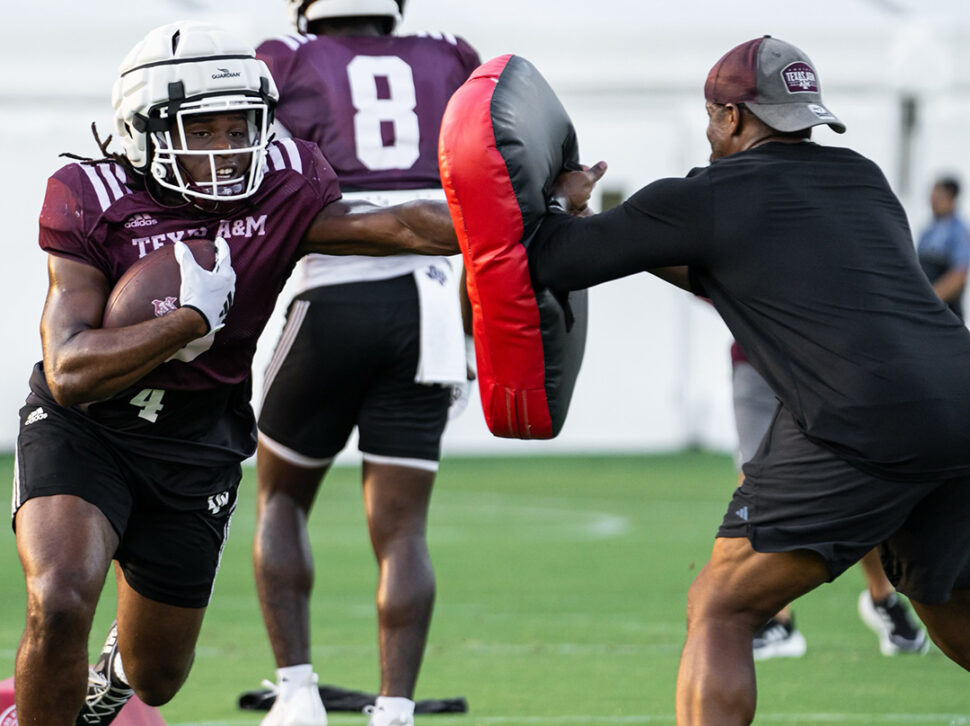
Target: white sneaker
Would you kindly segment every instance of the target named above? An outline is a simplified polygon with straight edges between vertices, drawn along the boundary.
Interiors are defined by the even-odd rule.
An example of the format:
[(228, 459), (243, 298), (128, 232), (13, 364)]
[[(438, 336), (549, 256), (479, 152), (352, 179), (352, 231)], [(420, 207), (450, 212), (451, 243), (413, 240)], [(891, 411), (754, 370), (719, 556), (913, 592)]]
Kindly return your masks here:
[(753, 640), (753, 655), (755, 660), (760, 660), (784, 657), (801, 657), (805, 655), (807, 648), (806, 640), (794, 625), (794, 618), (786, 624), (773, 618), (756, 631)]
[(879, 638), (881, 654), (888, 656), (904, 653), (925, 654), (929, 647), (929, 641), (924, 630), (914, 620), (906, 607), (896, 593), (891, 594), (884, 602), (874, 603), (867, 588), (860, 594), (858, 602), (858, 611), (861, 619)]
[(414, 726), (414, 720), (413, 715), (397, 714), (392, 714), (382, 708), (371, 706), (367, 706), (363, 709), (364, 713), (371, 715), (368, 726)]
[(278, 686), (270, 681), (263, 681), (263, 686), (277, 693), (277, 697), (265, 718), (261, 722), (261, 726), (327, 726), (327, 718), (326, 711), (320, 696), (317, 675), (313, 674), (311, 679), (305, 683), (296, 687), (286, 701), (280, 699)]

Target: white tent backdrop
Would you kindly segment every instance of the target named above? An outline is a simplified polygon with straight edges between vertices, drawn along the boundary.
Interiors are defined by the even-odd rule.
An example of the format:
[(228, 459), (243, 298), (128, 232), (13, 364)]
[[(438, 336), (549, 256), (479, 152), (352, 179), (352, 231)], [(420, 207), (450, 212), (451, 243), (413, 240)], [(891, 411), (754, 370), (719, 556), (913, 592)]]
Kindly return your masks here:
[[(946, 170), (970, 182), (970, 96), (963, 72), (970, 60), (970, 10), (963, 1), (819, 0), (804, 14), (783, 3), (758, 0), (731, 5), (705, 0), (690, 2), (600, 0), (492, 0), (487, 4), (456, 0), (409, 0), (402, 32), (443, 29), (469, 39), (485, 59), (511, 51), (532, 61), (557, 90), (577, 129), (584, 161), (608, 160), (610, 168), (600, 190), (626, 196), (656, 177), (681, 175), (707, 159), (702, 87), (707, 70), (730, 46), (768, 32), (807, 50), (819, 69), (827, 103), (850, 128), (843, 137), (821, 128), (815, 140), (854, 148), (879, 162), (901, 197), (917, 230), (928, 220), (926, 197), (934, 176)], [(0, 268), (5, 349), (0, 366), (0, 450), (12, 450), (29, 367), (40, 357), (38, 323), (46, 287), (45, 256), (36, 245), (36, 222), (47, 176), (62, 164), (59, 152), (94, 153), (88, 125), (95, 120), (106, 135), (110, 130), (110, 89), (119, 63), (133, 43), (153, 26), (181, 18), (206, 19), (231, 27), (254, 41), (290, 30), (282, 0), (157, 0), (153, 2), (47, 0), (8, 8), (0, 35), (0, 59), (6, 71), (0, 94), (3, 173), (1, 198), (9, 261)], [(729, 333), (709, 306), (644, 274), (592, 289), (587, 352), (566, 427), (552, 442), (521, 442), (492, 438), (485, 428), (477, 398), (446, 434), (445, 453), (665, 450), (694, 445), (730, 450), (735, 442), (730, 400)], [(258, 400), (263, 371), (283, 318), (279, 310), (262, 340), (254, 367)], [(901, 109), (905, 98), (916, 103), (915, 125), (905, 134)]]

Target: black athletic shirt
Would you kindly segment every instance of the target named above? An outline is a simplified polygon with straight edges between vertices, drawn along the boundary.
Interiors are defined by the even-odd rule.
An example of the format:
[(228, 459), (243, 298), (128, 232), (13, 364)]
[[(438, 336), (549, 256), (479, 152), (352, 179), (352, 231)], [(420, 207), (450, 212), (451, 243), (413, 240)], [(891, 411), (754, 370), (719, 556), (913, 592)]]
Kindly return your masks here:
[(808, 437), (860, 468), (889, 479), (922, 480), (970, 474), (970, 332), (936, 295), (919, 267), (905, 213), (877, 165), (853, 151), (807, 143), (770, 143), (720, 159), (682, 179), (664, 179), (644, 187), (619, 207), (585, 219), (556, 214), (546, 217), (528, 251), (535, 283), (554, 289), (578, 289), (652, 268), (688, 265), (693, 292), (709, 297), (746, 353)]

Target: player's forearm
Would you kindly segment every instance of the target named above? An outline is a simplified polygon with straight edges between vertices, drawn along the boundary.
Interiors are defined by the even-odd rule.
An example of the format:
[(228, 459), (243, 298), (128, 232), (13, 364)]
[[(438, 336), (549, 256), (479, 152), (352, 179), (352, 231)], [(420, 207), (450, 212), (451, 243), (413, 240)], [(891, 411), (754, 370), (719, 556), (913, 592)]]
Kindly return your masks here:
[(56, 401), (64, 407), (108, 398), (131, 386), (146, 375), (188, 343), (205, 334), (205, 323), (196, 311), (184, 307), (162, 317), (124, 328), (110, 329), (87, 329), (76, 333), (63, 342), (55, 344), (48, 334), (44, 336), (44, 370), (48, 385)]
[(431, 255), (452, 255), (460, 251), (447, 206), (444, 202), (421, 200), (390, 207), (372, 207), (361, 210), (361, 206), (330, 205), (309, 227), (299, 250), (299, 254), (316, 253), (338, 255), (359, 255), (382, 256), (404, 253)]
[(412, 245), (411, 253), (430, 255), (451, 255), (460, 253), (460, 250), (447, 203), (422, 200), (403, 204), (394, 208), (400, 222), (405, 229), (401, 239)]

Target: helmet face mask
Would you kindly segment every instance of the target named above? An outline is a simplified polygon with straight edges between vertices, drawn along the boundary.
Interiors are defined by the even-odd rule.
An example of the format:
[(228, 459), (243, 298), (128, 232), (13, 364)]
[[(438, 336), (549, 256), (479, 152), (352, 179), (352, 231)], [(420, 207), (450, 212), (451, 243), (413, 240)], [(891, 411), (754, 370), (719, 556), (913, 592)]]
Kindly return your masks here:
[[(250, 97), (233, 95), (207, 98), (183, 103), (173, 118), (169, 118), (165, 107), (160, 108), (158, 118), (167, 122), (168, 130), (152, 132), (150, 140), (151, 152), (150, 170), (153, 179), (159, 186), (179, 193), (183, 196), (216, 201), (234, 201), (251, 196), (260, 185), (265, 169), (265, 153), (269, 116), (266, 104)], [(233, 142), (197, 148), (190, 131), (197, 126), (212, 126), (221, 117), (224, 124), (236, 126), (231, 133), (240, 138)], [(214, 135), (210, 130), (206, 129), (207, 134)]]
[[(264, 175), (266, 149), (278, 92), (269, 71), (250, 45), (217, 27), (201, 23), (187, 22), (165, 25), (150, 32), (129, 54), (121, 66), (121, 74), (113, 89), (116, 134), (124, 146), (125, 155), (136, 172), (146, 176), (163, 189), (176, 192), (187, 200), (230, 201), (247, 198), (257, 191)], [(209, 142), (200, 144), (186, 128), (205, 119), (244, 119), (228, 141), (212, 142), (213, 135), (202, 134)]]

